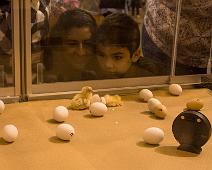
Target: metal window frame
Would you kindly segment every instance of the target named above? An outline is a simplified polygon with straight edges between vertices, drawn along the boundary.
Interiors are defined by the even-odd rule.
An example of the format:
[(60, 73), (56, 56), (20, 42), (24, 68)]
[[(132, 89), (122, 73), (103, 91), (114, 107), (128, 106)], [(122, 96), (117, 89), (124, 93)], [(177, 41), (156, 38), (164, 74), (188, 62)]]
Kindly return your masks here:
[(202, 75), (193, 75), (175, 76), (175, 72), (177, 52), (177, 43), (179, 24), (181, 8), (182, 0), (178, 0), (177, 5), (177, 16), (175, 34), (173, 45), (172, 62), (171, 71), (170, 75), (164, 76), (147, 77), (131, 78), (118, 79), (100, 80), (81, 81), (67, 82), (62, 82), (43, 84), (32, 84), (31, 63), (31, 29), (30, 24), (31, 26), (30, 0), (26, 0), (24, 4), (25, 8), (24, 7), (25, 14), (24, 19), (25, 17), (24, 29), (25, 27), (25, 56), (29, 56), (25, 58), (26, 63), (26, 67), (25, 92), (26, 97), (27, 95), (27, 100), (53, 99), (70, 97), (79, 92), (80, 88), (88, 85), (93, 87), (97, 93), (103, 93), (131, 93), (136, 92), (140, 89), (146, 87), (151, 88), (167, 86), (171, 83), (178, 83), (184, 85), (188, 85), (197, 84), (201, 83), (201, 79)]
[(19, 13), (20, 9), (19, 2), (18, 0), (12, 0), (11, 3), (11, 14), (12, 18), (11, 23), (13, 27), (12, 32), (13, 37), (12, 40), (13, 40), (12, 43), (13, 54), (12, 55), (13, 59), (14, 73), (14, 85), (15, 86), (11, 87), (0, 88), (1, 99), (7, 103), (16, 102), (20, 100), (21, 93), (20, 74), (21, 70), (20, 72), (20, 17)]

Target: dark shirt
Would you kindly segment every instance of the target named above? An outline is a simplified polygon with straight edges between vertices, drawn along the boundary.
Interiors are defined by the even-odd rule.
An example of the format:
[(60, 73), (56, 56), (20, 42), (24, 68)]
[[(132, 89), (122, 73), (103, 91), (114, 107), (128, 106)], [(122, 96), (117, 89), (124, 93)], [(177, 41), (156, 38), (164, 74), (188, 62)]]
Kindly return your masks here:
[(125, 0), (100, 0), (100, 5), (99, 6), (100, 10), (102, 8), (111, 8), (120, 9), (124, 9), (125, 7)]

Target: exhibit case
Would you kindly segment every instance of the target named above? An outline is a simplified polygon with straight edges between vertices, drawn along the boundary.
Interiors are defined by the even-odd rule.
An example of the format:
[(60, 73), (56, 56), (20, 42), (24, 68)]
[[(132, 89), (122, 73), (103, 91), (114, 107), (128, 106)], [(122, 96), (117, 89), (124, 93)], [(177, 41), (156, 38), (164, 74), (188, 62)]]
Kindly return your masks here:
[(12, 102), (13, 100), (25, 101), (37, 99), (49, 99), (69, 97), (77, 93), (84, 86), (91, 86), (96, 92), (103, 93), (119, 93), (117, 94), (133, 93), (145, 87), (163, 87), (173, 83), (177, 83), (183, 85), (191, 85), (196, 84), (209, 83), (211, 78), (211, 9), (210, 2), (204, 2), (209, 5), (203, 5), (189, 1), (175, 0), (167, 2), (140, 1), (139, 6), (129, 1), (118, 1), (84, 0), (74, 2), (58, 0), (32, 0), (6, 1), (2, 3), (1, 26), (1, 37), (2, 41), (1, 45), (0, 68), (0, 84), (1, 98)]
[(44, 0), (0, 0), (0, 151), (0, 169), (7, 170), (170, 170), (211, 170), (212, 144), (211, 136), (212, 84), (211, 64), (212, 44), (212, 0)]

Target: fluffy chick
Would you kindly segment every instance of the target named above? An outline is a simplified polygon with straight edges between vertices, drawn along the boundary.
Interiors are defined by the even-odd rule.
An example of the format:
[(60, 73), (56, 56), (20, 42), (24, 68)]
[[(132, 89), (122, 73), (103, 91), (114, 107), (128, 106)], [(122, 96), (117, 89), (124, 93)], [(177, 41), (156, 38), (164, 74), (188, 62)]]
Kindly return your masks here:
[(104, 97), (106, 102), (106, 106), (111, 107), (121, 106), (123, 104), (120, 96), (118, 95), (110, 96), (112, 95), (105, 95)]
[(70, 106), (69, 104), (68, 109), (77, 110), (83, 110), (89, 108), (90, 104), (90, 101), (92, 97), (92, 91), (93, 93), (92, 87), (86, 86), (82, 88), (81, 93), (77, 94), (72, 98), (74, 99), (71, 99)]

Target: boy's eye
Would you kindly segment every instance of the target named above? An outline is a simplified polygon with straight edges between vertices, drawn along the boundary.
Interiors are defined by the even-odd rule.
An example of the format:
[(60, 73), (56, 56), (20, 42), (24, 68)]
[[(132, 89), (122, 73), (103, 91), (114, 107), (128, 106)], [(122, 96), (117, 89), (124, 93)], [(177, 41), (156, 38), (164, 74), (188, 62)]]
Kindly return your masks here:
[(114, 56), (112, 57), (116, 60), (120, 60), (124, 57), (120, 56)]
[(78, 46), (78, 43), (69, 43), (66, 45), (73, 46)]

